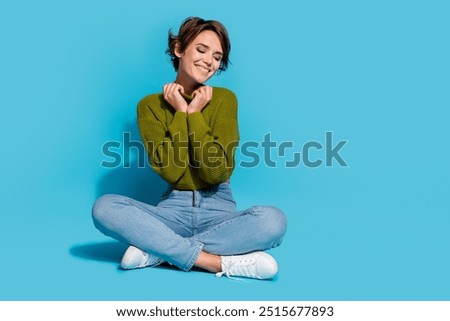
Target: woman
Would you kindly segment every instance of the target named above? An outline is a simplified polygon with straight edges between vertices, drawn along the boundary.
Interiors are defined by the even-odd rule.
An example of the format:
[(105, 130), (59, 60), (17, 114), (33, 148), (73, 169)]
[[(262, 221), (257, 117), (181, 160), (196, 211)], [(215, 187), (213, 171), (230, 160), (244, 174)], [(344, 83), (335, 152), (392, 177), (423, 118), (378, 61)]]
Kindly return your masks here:
[(278, 208), (267, 206), (255, 206), (243, 211), (236, 211), (236, 204), (232, 195), (229, 182), (234, 166), (234, 152), (239, 140), (236, 97), (231, 91), (224, 88), (205, 86), (205, 82), (217, 72), (226, 70), (229, 61), (230, 43), (226, 29), (220, 22), (192, 17), (182, 23), (178, 35), (173, 35), (169, 30), (169, 47), (167, 51), (177, 72), (175, 82), (164, 85), (162, 93), (150, 95), (142, 99), (138, 105), (138, 124), (143, 141), (146, 146), (153, 169), (169, 184), (169, 188), (156, 207), (119, 195), (104, 195), (97, 200), (93, 208), (93, 218), (96, 227), (105, 234), (130, 245), (123, 257), (120, 266), (124, 269), (151, 267), (167, 262), (187, 272), (194, 266), (221, 275), (266, 279), (273, 278), (279, 270), (273, 257), (262, 251), (278, 246), (282, 241), (286, 228), (286, 218)]

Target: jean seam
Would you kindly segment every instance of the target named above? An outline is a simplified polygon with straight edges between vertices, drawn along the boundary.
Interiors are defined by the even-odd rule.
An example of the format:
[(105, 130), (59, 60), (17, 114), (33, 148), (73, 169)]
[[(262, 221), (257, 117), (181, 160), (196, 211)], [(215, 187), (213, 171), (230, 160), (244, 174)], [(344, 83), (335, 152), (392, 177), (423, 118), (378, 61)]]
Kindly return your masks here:
[(237, 219), (239, 220), (243, 219), (245, 215), (250, 215), (254, 212), (254, 208), (252, 207), (244, 214), (242, 214), (231, 219), (225, 221), (204, 232), (193, 236), (191, 239), (195, 239), (195, 237), (199, 235), (204, 236), (208, 236), (211, 232), (215, 231), (220, 228), (221, 228), (226, 225)]
[(198, 257), (204, 246), (205, 245), (197, 241), (195, 241), (197, 244), (197, 246), (188, 263), (183, 269), (185, 271), (189, 271), (193, 266)]
[(215, 195), (210, 196), (217, 201), (223, 204), (226, 204), (226, 206), (230, 206), (230, 205), (235, 207), (236, 206), (236, 202), (234, 200), (223, 198), (219, 196)]
[[(140, 202), (130, 198), (127, 199), (129, 205), (139, 209), (149, 215), (151, 215), (157, 217), (161, 219), (166, 220), (172, 223), (179, 224), (179, 222), (175, 220), (170, 219), (167, 217), (166, 216), (162, 216), (160, 212), (156, 210), (157, 211), (150, 211), (145, 207), (138, 203)], [(172, 210), (175, 208), (168, 208), (160, 207), (160, 208), (168, 210)], [(152, 204), (153, 207), (158, 208), (158, 206), (153, 206)]]

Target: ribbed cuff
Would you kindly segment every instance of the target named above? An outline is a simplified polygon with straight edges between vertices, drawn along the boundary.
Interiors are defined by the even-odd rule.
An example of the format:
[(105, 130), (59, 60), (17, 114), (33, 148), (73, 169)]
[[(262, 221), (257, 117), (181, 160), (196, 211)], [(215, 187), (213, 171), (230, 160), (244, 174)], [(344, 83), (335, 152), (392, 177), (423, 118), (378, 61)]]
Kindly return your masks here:
[(178, 132), (184, 130), (182, 129), (186, 129), (186, 121), (187, 115), (186, 113), (177, 111), (175, 113), (171, 123), (168, 127), (170, 132)]
[(202, 135), (204, 131), (208, 128), (208, 126), (205, 121), (203, 115), (199, 112), (195, 112), (190, 114), (189, 113), (187, 120), (188, 125), (188, 129), (190, 133), (195, 133), (198, 135)]

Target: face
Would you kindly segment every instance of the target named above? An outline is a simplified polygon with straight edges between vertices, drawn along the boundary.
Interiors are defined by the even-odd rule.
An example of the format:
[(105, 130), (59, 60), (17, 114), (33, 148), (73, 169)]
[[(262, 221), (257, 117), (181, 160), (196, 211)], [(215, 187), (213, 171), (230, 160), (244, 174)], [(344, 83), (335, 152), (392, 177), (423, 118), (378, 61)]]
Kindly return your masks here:
[(220, 66), (223, 54), (220, 41), (216, 33), (209, 30), (205, 30), (198, 35), (188, 46), (183, 53), (179, 52), (175, 49), (175, 53), (179, 59), (178, 76), (182, 78), (186, 81), (193, 82), (197, 84), (201, 84), (203, 83), (213, 76)]

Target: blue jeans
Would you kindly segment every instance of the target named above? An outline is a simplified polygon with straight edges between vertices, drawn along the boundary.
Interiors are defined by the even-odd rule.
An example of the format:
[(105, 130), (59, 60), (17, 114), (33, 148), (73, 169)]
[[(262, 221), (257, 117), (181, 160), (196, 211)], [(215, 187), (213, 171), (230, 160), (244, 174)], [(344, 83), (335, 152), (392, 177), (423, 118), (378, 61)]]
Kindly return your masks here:
[(95, 226), (104, 234), (127, 244), (131, 244), (145, 251), (161, 258), (183, 270), (187, 271), (191, 269), (201, 251), (219, 255), (233, 255), (272, 248), (281, 244), (287, 225), (285, 215), (279, 209), (269, 206), (255, 206), (243, 211), (236, 211), (236, 206), (230, 187), (228, 183), (223, 183), (206, 190), (182, 191), (169, 188), (156, 207), (124, 196), (108, 194), (98, 198), (93, 207), (92, 213)]

